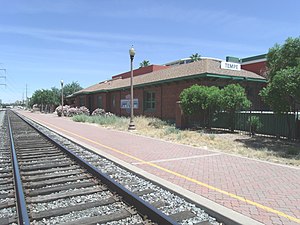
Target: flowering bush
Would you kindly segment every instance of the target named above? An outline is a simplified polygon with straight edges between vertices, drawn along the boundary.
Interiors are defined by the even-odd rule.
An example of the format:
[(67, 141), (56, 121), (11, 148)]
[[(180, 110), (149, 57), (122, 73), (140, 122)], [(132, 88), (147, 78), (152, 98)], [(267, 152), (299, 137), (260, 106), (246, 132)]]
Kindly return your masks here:
[(90, 114), (90, 113), (89, 109), (84, 106), (81, 106), (79, 109), (79, 114), (83, 114), (89, 116)]
[(79, 110), (80, 109), (76, 108), (73, 107), (68, 110), (68, 115), (66, 116), (71, 117), (72, 117), (79, 114)]
[(115, 116), (114, 114), (110, 112), (106, 112), (104, 116), (106, 117), (110, 117)]
[[(86, 115), (90, 115), (90, 113), (88, 109), (84, 106), (80, 107), (81, 108), (73, 107), (68, 106), (70, 105), (67, 105), (63, 106), (63, 115), (65, 116), (72, 117), (76, 115), (80, 115), (82, 114)], [(58, 106), (55, 111), (56, 111), (58, 116), (61, 116), (62, 114), (62, 107), (60, 106)]]
[(96, 109), (92, 112), (92, 116), (102, 116), (107, 117), (114, 116), (114, 114), (110, 112), (105, 112), (105, 110), (103, 109), (98, 108)]
[[(70, 106), (69, 105), (65, 105), (64, 107), (63, 105), (63, 115), (66, 116), (68, 115), (68, 111), (70, 108)], [(61, 116), (62, 114), (62, 107), (60, 106), (58, 106), (55, 110), (58, 116)]]
[(92, 116), (103, 116), (105, 114), (105, 110), (100, 108), (95, 109), (92, 113)]

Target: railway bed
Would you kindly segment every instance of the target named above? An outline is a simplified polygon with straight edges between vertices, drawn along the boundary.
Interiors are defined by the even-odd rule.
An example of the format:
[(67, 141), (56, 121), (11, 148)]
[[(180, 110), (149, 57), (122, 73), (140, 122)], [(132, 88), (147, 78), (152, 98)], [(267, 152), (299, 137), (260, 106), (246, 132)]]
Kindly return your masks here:
[[(26, 119), (30, 124), (25, 123), (23, 119), (10, 112), (12, 134), (16, 151), (28, 216), (31, 224), (137, 224), (189, 224), (204, 225), (211, 224), (215, 225), (219, 224), (215, 219), (193, 204), (129, 171), (105, 158), (55, 133), (40, 125)], [(8, 157), (10, 153), (8, 137), (0, 147), (0, 158), (1, 162), (0, 177), (0, 224), (9, 224), (17, 222), (19, 218), (15, 197), (14, 182), (12, 176), (12, 167)], [(2, 133), (8, 132), (7, 122), (5, 118)], [(1, 199), (6, 195), (5, 201)], [(83, 164), (87, 162), (88, 166)]]

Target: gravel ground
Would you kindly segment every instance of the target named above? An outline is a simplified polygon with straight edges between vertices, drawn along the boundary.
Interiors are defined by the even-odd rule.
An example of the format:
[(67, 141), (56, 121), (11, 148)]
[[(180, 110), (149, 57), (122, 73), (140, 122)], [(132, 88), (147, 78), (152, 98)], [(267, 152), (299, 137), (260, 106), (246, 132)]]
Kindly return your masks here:
[[(5, 112), (4, 110), (0, 110), (0, 135), (1, 139), (0, 144), (0, 149), (5, 149), (6, 149), (8, 145), (5, 138), (1, 138), (4, 137), (5, 137), (6, 133), (6, 130), (4, 126), (4, 120)], [(16, 208), (14, 207), (10, 207), (12, 208), (5, 208), (0, 210), (0, 218), (16, 217)], [(7, 159), (7, 154), (2, 154), (4, 153), (0, 150), (0, 170), (9, 169), (11, 168), (11, 165), (4, 163)], [(0, 200), (0, 203), (3, 203), (8, 201), (15, 200), (12, 198), (6, 198)], [(9, 191), (1, 190), (1, 186), (0, 188), (0, 194), (5, 194)], [(7, 173), (2, 173), (2, 175), (6, 174)], [(4, 179), (0, 179), (1, 180), (6, 180)]]
[(4, 126), (3, 125), (3, 123), (5, 112), (4, 110), (0, 110), (0, 127)]
[(43, 203), (39, 203), (31, 204), (32, 210), (32, 212), (36, 212), (45, 211), (57, 208), (64, 207), (72, 206), (76, 205), (80, 203), (85, 203), (99, 201), (99, 199), (103, 200), (108, 198), (112, 196), (113, 195), (109, 192), (100, 192), (102, 193), (88, 194), (90, 195), (72, 197), (63, 199), (56, 200), (51, 202)]
[(48, 219), (44, 219), (41, 221), (35, 221), (31, 224), (37, 225), (46, 224), (59, 224), (77, 220), (80, 219), (90, 217), (104, 215), (108, 215), (112, 213), (116, 212), (127, 207), (123, 204), (118, 202), (110, 205), (97, 207), (80, 211), (73, 212), (65, 215), (56, 217), (52, 217)]

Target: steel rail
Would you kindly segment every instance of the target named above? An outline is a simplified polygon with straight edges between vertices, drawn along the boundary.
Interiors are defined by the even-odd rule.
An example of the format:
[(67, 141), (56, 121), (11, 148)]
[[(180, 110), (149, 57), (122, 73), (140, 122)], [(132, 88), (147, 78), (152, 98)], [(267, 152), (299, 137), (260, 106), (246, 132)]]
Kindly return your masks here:
[(14, 141), (10, 119), (8, 112), (7, 111), (7, 116), (9, 133), (10, 143), (12, 156), (10, 157), (12, 158), (13, 170), (15, 189), (15, 193), (17, 201), (17, 206), (18, 218), (19, 224), (25, 225), (29, 225), (31, 223), (30, 222), (27, 211), (26, 203), (24, 195), (22, 183), (18, 163), (16, 151), (14, 145)]
[(130, 205), (135, 207), (141, 215), (146, 216), (151, 221), (160, 225), (180, 225), (178, 223), (148, 203), (143, 200), (138, 196), (125, 188), (107, 175), (91, 164), (79, 156), (78, 156), (72, 151), (68, 149), (57, 141), (53, 139), (35, 127), (30, 123), (26, 120), (14, 112), (16, 115), (29, 125), (55, 145), (63, 150), (68, 155), (87, 170), (89, 172), (96, 177), (102, 181), (110, 190), (115, 192), (121, 196), (123, 201)]

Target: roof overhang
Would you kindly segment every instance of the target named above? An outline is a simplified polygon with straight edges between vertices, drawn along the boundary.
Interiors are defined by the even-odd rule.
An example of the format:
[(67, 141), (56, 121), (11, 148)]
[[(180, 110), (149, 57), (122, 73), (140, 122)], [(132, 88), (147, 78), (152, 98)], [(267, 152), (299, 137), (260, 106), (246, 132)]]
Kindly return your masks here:
[[(198, 79), (207, 77), (210, 78), (227, 79), (239, 81), (254, 82), (267, 83), (267, 79), (254, 78), (238, 76), (234, 76), (218, 74), (207, 73), (203, 73), (201, 74), (192, 75), (181, 77), (173, 78), (157, 81), (140, 84), (134, 85), (135, 88), (140, 88), (149, 86), (160, 85), (168, 83), (182, 81), (187, 80)], [(122, 87), (119, 88), (105, 89), (104, 89), (92, 91), (84, 91), (79, 93), (75, 93), (71, 96), (69, 97), (75, 97), (79, 95), (85, 95), (99, 93), (105, 93), (113, 91), (125, 90), (130, 88), (130, 85)]]

